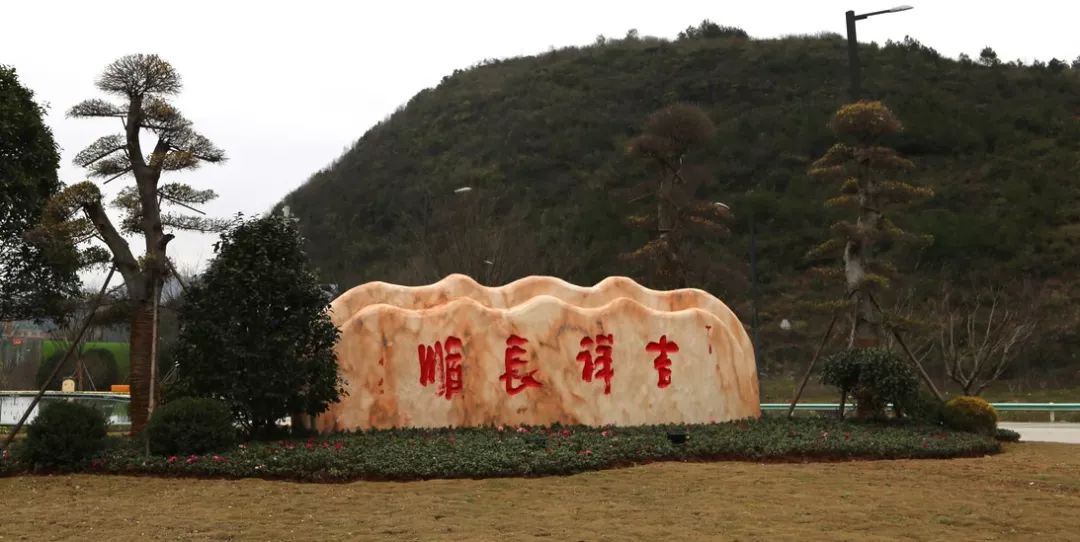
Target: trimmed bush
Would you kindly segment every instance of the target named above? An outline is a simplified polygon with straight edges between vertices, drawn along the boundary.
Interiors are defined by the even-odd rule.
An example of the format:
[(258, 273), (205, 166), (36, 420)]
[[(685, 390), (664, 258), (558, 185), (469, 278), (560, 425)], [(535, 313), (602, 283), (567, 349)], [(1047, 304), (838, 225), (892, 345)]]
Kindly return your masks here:
[[(82, 358), (82, 363), (89, 375), (88, 384), (92, 382), (95, 388), (99, 390), (107, 390), (111, 385), (119, 382), (119, 369), (114, 353), (106, 348), (87, 348), (80, 352), (75, 352), (67, 361), (61, 370), (58, 377), (51, 382), (48, 390), (60, 390), (64, 377), (73, 376), (79, 363), (77, 359)], [(35, 378), (36, 382), (35, 386), (40, 387), (60, 362), (66, 352), (66, 348), (52, 354), (39, 365)]]
[(918, 423), (933, 426), (942, 426), (944, 423), (944, 402), (940, 400), (929, 392), (924, 390), (918, 393), (908, 404), (902, 405), (902, 409), (905, 416)]
[(943, 418), (946, 426), (955, 430), (982, 434), (991, 436), (995, 434), (998, 417), (994, 408), (986, 401), (981, 398), (973, 396), (959, 396), (949, 400), (944, 404)]
[(856, 400), (859, 418), (877, 418), (884, 417), (884, 409), (888, 403), (892, 403), (899, 416), (907, 405), (912, 405), (918, 397), (919, 383), (911, 368), (890, 351), (885, 349), (849, 349), (833, 355), (825, 360), (821, 375), (822, 383), (839, 388), (843, 397), (849, 395)]
[(1021, 440), (1021, 435), (1017, 432), (1009, 429), (1003, 428), (997, 428), (995, 434), (995, 439), (1001, 442), (1017, 442)]
[(236, 438), (236, 431), (231, 411), (227, 404), (216, 399), (183, 397), (162, 405), (153, 414), (146, 428), (146, 434), (151, 452), (158, 454), (199, 454), (226, 449), (234, 445)]
[(20, 448), (22, 461), (34, 470), (62, 470), (78, 468), (104, 447), (106, 434), (106, 421), (104, 415), (93, 407), (65, 401), (56, 401), (48, 403), (41, 407), (37, 416), (27, 430), (27, 438)]
[[(95, 472), (181, 476), (254, 477), (311, 481), (386, 480), (417, 480), (437, 478), (471, 478), (558, 475), (659, 461), (726, 460), (779, 461), (975, 457), (1000, 451), (1002, 445), (988, 436), (905, 423), (886, 423), (813, 419), (764, 418), (755, 420), (703, 425), (617, 427), (554, 426), (550, 427), (498, 427), (447, 429), (398, 429), (327, 435), (300, 440), (280, 440), (276, 442), (249, 442), (219, 453), (147, 456), (137, 442), (123, 442), (99, 457), (92, 468)], [(685, 434), (685, 443), (672, 442), (668, 434)]]

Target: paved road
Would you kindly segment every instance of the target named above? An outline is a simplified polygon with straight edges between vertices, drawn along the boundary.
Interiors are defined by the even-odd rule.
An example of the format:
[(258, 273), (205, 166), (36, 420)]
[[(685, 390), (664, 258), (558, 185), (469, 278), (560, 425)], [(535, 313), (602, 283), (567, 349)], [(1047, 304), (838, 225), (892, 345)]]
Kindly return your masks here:
[(1019, 432), (1023, 441), (1035, 441), (1069, 443), (1080, 444), (1080, 423), (1067, 423), (1063, 422), (1051, 423), (1007, 422), (1001, 422), (998, 426)]

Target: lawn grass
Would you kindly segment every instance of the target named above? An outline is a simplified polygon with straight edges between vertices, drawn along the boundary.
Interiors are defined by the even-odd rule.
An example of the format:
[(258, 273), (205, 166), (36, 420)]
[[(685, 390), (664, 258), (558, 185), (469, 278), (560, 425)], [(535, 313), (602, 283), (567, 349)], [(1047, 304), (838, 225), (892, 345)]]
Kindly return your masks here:
[(1007, 445), (1005, 453), (987, 457), (944, 460), (904, 460), (795, 464), (764, 464), (744, 462), (690, 463), (666, 462), (628, 468), (546, 478), (309, 484), (261, 480), (208, 480), (89, 475), (9, 477), (0, 479), (6, 519), (1, 539), (220, 540), (893, 540), (1076, 540), (1076, 517), (1069, 511), (1080, 509), (1080, 445), (1022, 443)]

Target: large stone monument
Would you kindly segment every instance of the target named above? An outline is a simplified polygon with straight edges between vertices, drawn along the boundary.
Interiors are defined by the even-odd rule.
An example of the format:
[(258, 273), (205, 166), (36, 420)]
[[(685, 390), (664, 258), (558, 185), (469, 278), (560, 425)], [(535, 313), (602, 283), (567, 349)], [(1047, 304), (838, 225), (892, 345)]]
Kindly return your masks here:
[(665, 292), (650, 290), (625, 277), (611, 277), (592, 287), (579, 287), (551, 277), (528, 277), (501, 287), (483, 287), (465, 275), (452, 275), (435, 284), (411, 288), (374, 281), (349, 290), (332, 303), (332, 319), (342, 332), (337, 347), (338, 363), (349, 394), (316, 419), (321, 431), (397, 427), (434, 427), (515, 424), (545, 425), (549, 424), (632, 425), (667, 423), (704, 423), (754, 417), (760, 415), (756, 368), (751, 344), (741, 324), (727, 306), (703, 290), (688, 289)]

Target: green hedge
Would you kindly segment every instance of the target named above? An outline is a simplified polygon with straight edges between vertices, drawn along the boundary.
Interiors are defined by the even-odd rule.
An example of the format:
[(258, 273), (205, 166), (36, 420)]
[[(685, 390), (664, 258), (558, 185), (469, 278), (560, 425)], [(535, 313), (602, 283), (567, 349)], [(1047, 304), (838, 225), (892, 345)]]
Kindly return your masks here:
[(995, 439), (1002, 442), (1019, 442), (1021, 439), (1021, 435), (1017, 432), (1013, 430), (999, 427), (995, 431)]
[(44, 404), (31, 424), (27, 426), (26, 437), (15, 456), (30, 469), (44, 471), (67, 470), (76, 470), (81, 467), (104, 447), (106, 439), (106, 419), (98, 409), (73, 402), (56, 401)]
[[(126, 342), (100, 342), (92, 341), (83, 344), (83, 351), (96, 350), (104, 350), (111, 353), (116, 363), (117, 375), (117, 382), (122, 383), (128, 382), (130, 366), (130, 345)], [(55, 354), (63, 354), (70, 344), (66, 341), (44, 340), (42, 344), (42, 363)]]
[(237, 433), (230, 408), (225, 402), (216, 399), (204, 398), (183, 397), (168, 402), (155, 410), (145, 429), (145, 433), (150, 451), (157, 454), (200, 453), (229, 449), (235, 444)]
[[(224, 453), (199, 455), (145, 456), (144, 449), (135, 442), (119, 439), (91, 462), (90, 471), (123, 474), (153, 474), (170, 476), (255, 477), (309, 481), (400, 480), (556, 475), (658, 461), (729, 460), (782, 461), (912, 458), (946, 458), (997, 453), (1002, 446), (991, 437), (924, 426), (866, 423), (821, 419), (766, 419), (707, 425), (592, 428), (580, 426), (478, 428), (464, 429), (406, 429), (337, 434), (314, 439), (241, 444)], [(686, 433), (685, 444), (673, 444), (667, 433)]]

